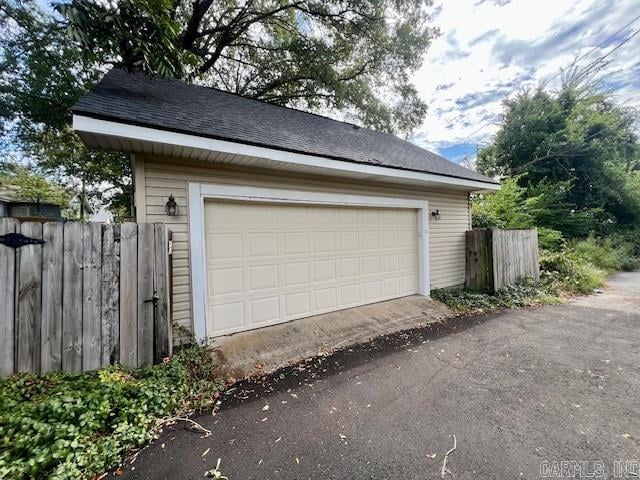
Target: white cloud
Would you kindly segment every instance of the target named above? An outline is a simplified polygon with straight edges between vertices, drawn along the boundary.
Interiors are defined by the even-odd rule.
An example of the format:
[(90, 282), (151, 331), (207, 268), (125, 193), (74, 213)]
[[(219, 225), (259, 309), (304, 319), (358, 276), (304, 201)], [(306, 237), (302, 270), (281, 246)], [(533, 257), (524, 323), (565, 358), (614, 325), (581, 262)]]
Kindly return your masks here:
[[(413, 140), (424, 147), (437, 150), (463, 143), (484, 143), (497, 130), (497, 126), (487, 122), (498, 122), (502, 111), (501, 99), (524, 88), (532, 87), (554, 76), (576, 58), (587, 53), (640, 14), (637, 0), (446, 0), (435, 7), (434, 23), (442, 29), (442, 36), (435, 40), (426, 55), (424, 65), (415, 76), (414, 81), (422, 97), (430, 105), (427, 118)], [(640, 105), (640, 34), (611, 55), (605, 78), (610, 88), (629, 105)], [(586, 56), (580, 63), (585, 65), (607, 52), (640, 27), (640, 19), (624, 31)], [(548, 85), (555, 88), (560, 82), (559, 76)]]

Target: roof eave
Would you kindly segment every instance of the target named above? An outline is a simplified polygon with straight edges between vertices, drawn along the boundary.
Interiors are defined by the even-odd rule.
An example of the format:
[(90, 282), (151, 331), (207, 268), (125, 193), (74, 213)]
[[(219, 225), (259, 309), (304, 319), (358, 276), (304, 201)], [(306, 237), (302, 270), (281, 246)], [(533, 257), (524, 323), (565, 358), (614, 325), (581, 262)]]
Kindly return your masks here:
[(225, 140), (216, 139), (97, 118), (75, 112), (73, 118), (73, 127), (88, 145), (108, 150), (114, 150), (129, 153), (151, 153), (169, 156), (184, 157), (187, 150), (189, 153), (188, 157), (201, 160), (218, 161), (221, 156), (215, 154), (224, 154), (224, 162), (258, 166), (265, 168), (280, 169), (378, 181), (457, 189), (472, 192), (494, 191), (500, 188), (500, 184), (435, 174), (345, 161)]

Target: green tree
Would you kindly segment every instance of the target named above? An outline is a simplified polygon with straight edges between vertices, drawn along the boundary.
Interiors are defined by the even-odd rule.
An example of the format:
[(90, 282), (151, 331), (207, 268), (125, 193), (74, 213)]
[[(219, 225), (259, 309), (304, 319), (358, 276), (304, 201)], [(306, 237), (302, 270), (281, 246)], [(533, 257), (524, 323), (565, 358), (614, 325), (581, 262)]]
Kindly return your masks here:
[(89, 61), (69, 39), (65, 26), (51, 14), (46, 13), (33, 1), (19, 2), (11, 0), (0, 4), (0, 132), (3, 138), (2, 146), (4, 151), (16, 151), (23, 156), (36, 161), (43, 172), (65, 182), (65, 184), (86, 196), (114, 206), (131, 204), (131, 186), (129, 162), (125, 155), (89, 150), (72, 130), (70, 108), (87, 89), (101, 77), (103, 70), (98, 63)]
[(66, 189), (60, 185), (49, 180), (44, 175), (25, 166), (13, 165), (7, 165), (0, 169), (0, 189), (5, 193), (9, 193), (18, 199), (24, 201), (32, 202), (37, 204), (48, 203), (60, 206), (64, 208), (68, 207), (69, 202), (71, 198), (71, 193)]
[(59, 4), (58, 9), (65, 17), (68, 30), (89, 61), (121, 66), (163, 76), (175, 76), (273, 103), (313, 110), (336, 110), (366, 126), (397, 133), (408, 133), (420, 123), (427, 110), (410, 81), (411, 74), (421, 65), (425, 51), (438, 31), (429, 25), (431, 0), (120, 0), (116, 2), (103, 2), (96, 0), (73, 0)]
[(550, 189), (556, 189), (555, 205), (565, 205), (557, 211), (571, 211), (571, 216), (559, 216), (552, 221), (547, 215), (545, 223), (552, 223), (569, 235), (585, 235), (585, 229), (604, 231), (617, 224), (628, 225), (640, 221), (640, 203), (631, 181), (640, 171), (640, 147), (634, 128), (636, 116), (634, 111), (613, 102), (609, 96), (590, 85), (582, 86), (569, 83), (555, 93), (539, 89), (525, 92), (505, 101), (505, 115), (503, 124), (490, 145), (480, 151), (477, 164), (480, 171), (492, 175), (507, 177), (517, 176), (518, 185), (527, 190), (526, 197), (536, 197), (544, 189), (549, 197)]

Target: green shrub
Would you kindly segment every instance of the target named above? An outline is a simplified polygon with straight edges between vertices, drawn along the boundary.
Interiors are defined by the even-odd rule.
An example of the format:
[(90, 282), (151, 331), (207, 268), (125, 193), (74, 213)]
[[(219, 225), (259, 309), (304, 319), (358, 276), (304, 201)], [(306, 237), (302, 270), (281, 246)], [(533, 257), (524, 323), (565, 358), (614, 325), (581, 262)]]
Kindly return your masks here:
[(540, 255), (540, 261), (541, 279), (548, 288), (553, 291), (571, 293), (591, 293), (593, 290), (602, 286), (606, 278), (606, 272), (590, 263), (570, 249), (554, 252), (542, 251)]
[(545, 250), (551, 250), (555, 251), (560, 250), (566, 245), (566, 242), (563, 235), (560, 231), (547, 228), (543, 227), (537, 228), (538, 236), (538, 240), (539, 248)]
[(58, 373), (39, 376), (23, 374), (0, 380), (0, 478), (24, 479), (31, 478), (71, 479), (90, 478), (116, 465), (127, 450), (152, 440), (159, 419), (196, 408), (202, 408), (212, 403), (224, 385), (214, 377), (214, 366), (210, 355), (202, 348), (190, 347), (181, 351), (165, 363), (133, 371), (113, 366), (94, 372), (74, 375)]
[(431, 292), (431, 297), (444, 303), (458, 313), (470, 313), (485, 310), (491, 310), (501, 308), (516, 308), (544, 304), (557, 303), (560, 299), (541, 282), (535, 282), (531, 280), (526, 280), (519, 284), (507, 287), (493, 294), (485, 293), (457, 288), (439, 289)]
[(635, 246), (632, 242), (627, 241), (621, 236), (616, 235), (600, 239), (591, 236), (584, 240), (573, 242), (570, 247), (578, 256), (597, 267), (610, 272), (624, 270), (633, 270), (638, 264), (638, 259), (635, 252)]

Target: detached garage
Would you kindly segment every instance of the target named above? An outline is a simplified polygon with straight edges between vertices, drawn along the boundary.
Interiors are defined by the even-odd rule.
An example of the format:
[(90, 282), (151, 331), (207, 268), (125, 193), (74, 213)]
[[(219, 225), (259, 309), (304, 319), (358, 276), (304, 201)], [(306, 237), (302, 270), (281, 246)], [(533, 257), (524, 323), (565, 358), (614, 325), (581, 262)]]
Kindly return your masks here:
[(227, 335), (320, 314), (416, 294), (428, 296), (431, 289), (457, 285), (464, 282), (464, 232), (470, 228), (469, 192), (499, 189), (497, 182), (396, 137), (312, 114), (260, 102), (213, 89), (113, 70), (74, 107), (74, 127), (88, 145), (131, 153), (134, 171), (137, 222), (167, 222), (173, 233), (173, 319), (202, 339)]

